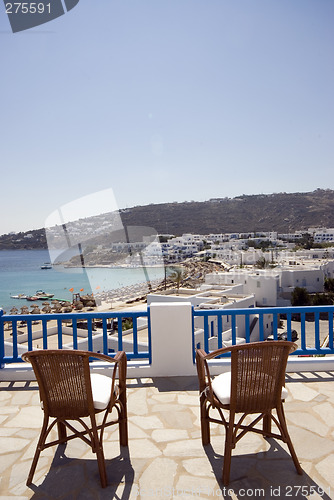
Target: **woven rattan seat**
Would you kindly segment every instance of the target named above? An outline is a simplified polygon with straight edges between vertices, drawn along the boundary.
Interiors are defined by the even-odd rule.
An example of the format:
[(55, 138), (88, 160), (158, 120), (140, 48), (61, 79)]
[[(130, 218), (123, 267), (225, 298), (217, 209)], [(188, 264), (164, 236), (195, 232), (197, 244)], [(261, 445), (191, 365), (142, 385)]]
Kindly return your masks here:
[[(265, 436), (283, 440), (288, 447), (298, 473), (303, 474), (288, 432), (282, 403), (286, 394), (284, 387), (286, 366), (289, 353), (294, 351), (297, 346), (291, 342), (285, 341), (276, 341), (268, 342), (264, 341), (222, 348), (207, 354), (201, 348), (196, 351), (196, 360), (199, 383), (202, 444), (206, 445), (210, 443), (210, 422), (224, 424), (226, 432), (223, 471), (223, 482), (225, 486), (229, 484), (232, 449), (234, 449), (238, 441), (249, 431), (259, 433)], [(231, 351), (231, 374), (225, 376), (227, 387), (220, 391), (220, 399), (214, 391), (215, 384), (211, 377), (209, 360)], [(253, 421), (248, 425), (243, 424), (245, 417), (254, 413)], [(210, 416), (210, 409), (217, 409), (220, 418), (214, 418)], [(278, 432), (273, 433), (271, 429), (271, 421), (275, 422)], [(262, 419), (262, 428), (255, 427)], [(228, 410), (229, 418), (225, 416), (223, 410)], [(272, 410), (276, 410), (277, 418), (273, 415)], [(225, 381), (223, 376), (219, 379)], [(241, 418), (236, 416), (241, 413)]]
[[(44, 414), (42, 429), (27, 481), (27, 485), (31, 484), (41, 451), (53, 445), (64, 443), (74, 438), (79, 437), (90, 446), (97, 457), (100, 478), (102, 487), (107, 487), (107, 481), (103, 447), (103, 434), (105, 427), (119, 423), (119, 437), (121, 446), (128, 446), (127, 421), (126, 386), (126, 376), (127, 360), (124, 352), (118, 352), (114, 358), (101, 354), (83, 351), (67, 350), (37, 350), (28, 352), (22, 355), (23, 360), (31, 363), (35, 373), (39, 388), (41, 403)], [(111, 363), (110, 376), (90, 373), (89, 357)], [(58, 439), (47, 443), (47, 439), (51, 430), (56, 424), (58, 429)], [(102, 423), (98, 426), (96, 418), (96, 413), (104, 412), (101, 416)], [(108, 419), (113, 409), (116, 409), (116, 418)], [(78, 429), (72, 425), (71, 420), (80, 424)], [(82, 418), (89, 417), (88, 423)], [(119, 382), (116, 385), (116, 376)], [(72, 432), (67, 435), (67, 430)]]

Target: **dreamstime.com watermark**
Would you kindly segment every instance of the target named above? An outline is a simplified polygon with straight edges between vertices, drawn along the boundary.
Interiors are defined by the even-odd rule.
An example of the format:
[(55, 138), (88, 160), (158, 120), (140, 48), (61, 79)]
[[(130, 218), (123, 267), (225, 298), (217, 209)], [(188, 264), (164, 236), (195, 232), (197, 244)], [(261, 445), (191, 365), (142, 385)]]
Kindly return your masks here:
[(322, 488), (318, 485), (310, 486), (301, 486), (295, 485), (293, 486), (285, 485), (283, 486), (271, 486), (267, 489), (261, 488), (244, 488), (234, 489), (229, 487), (217, 488), (204, 487), (184, 488), (164, 487), (166, 488), (140, 488), (136, 485), (131, 493), (135, 496), (143, 496), (155, 498), (169, 498), (189, 496), (191, 498), (201, 498), (204, 496), (210, 497), (233, 498), (282, 498), (283, 496), (288, 498), (299, 497), (309, 498), (315, 495), (327, 498), (331, 498), (330, 493), (330, 488)]
[[(93, 296), (126, 286), (130, 271), (135, 273), (136, 282), (144, 285), (139, 293), (149, 292), (152, 288), (152, 283), (159, 285), (165, 277), (165, 266), (159, 236), (155, 229), (147, 226), (132, 226), (122, 222), (122, 211), (118, 209), (117, 203), (112, 189), (108, 188), (82, 197), (60, 206), (48, 216), (45, 222), (45, 231), (50, 261), (54, 269), (70, 275), (71, 271), (78, 275), (82, 274), (82, 282), (88, 282)], [(106, 272), (108, 267), (113, 268), (128, 269), (127, 276)], [(97, 272), (96, 267), (100, 267), (104, 272)], [(73, 286), (69, 291), (74, 291)], [(79, 293), (79, 289), (74, 290)]]

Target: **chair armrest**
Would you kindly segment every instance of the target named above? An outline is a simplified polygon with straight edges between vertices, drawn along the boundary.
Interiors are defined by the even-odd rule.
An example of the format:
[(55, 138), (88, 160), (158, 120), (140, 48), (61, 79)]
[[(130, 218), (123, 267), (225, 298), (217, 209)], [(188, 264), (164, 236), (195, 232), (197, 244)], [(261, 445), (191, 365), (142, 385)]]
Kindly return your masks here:
[[(118, 351), (113, 358), (107, 355), (99, 353), (89, 353), (90, 357), (111, 363), (114, 363), (114, 368), (113, 372), (112, 381), (110, 401), (110, 406), (112, 407), (115, 395), (118, 399), (126, 390), (126, 381), (127, 363), (127, 359), (125, 351)], [(116, 375), (117, 369), (118, 367), (118, 389), (115, 385)]]

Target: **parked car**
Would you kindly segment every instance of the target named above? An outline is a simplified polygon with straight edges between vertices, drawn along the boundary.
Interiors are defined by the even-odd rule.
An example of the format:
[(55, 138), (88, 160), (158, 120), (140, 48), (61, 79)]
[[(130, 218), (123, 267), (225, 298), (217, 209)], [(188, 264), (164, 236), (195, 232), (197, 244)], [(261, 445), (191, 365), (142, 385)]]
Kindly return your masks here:
[[(288, 340), (288, 333), (289, 332), (285, 331), (280, 333), (278, 331), (277, 335), (277, 340)], [(298, 335), (296, 330), (291, 330), (291, 340), (292, 342), (296, 342), (298, 339)], [(274, 337), (274, 335), (271, 335), (267, 337), (267, 340), (272, 341), (270, 340), (275, 340)]]

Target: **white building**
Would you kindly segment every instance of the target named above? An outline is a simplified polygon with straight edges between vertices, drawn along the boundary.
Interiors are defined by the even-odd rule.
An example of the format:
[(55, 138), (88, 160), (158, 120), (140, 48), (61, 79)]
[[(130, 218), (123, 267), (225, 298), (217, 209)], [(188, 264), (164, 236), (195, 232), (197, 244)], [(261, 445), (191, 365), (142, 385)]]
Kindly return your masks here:
[(242, 288), (242, 293), (247, 294), (252, 294), (255, 296), (256, 306), (277, 306), (277, 301), (279, 293), (280, 282), (279, 281), (279, 274), (273, 270), (269, 271), (261, 270), (253, 271), (240, 269), (234, 271), (218, 273), (211, 273), (206, 275), (205, 280), (205, 284), (210, 285), (225, 285), (223, 286), (239, 284)]
[[(280, 306), (288, 305), (292, 292), (295, 287), (305, 287), (309, 293), (316, 293), (324, 291), (324, 280), (325, 274), (320, 265), (314, 265), (314, 263), (304, 263), (298, 265), (279, 267), (269, 270), (254, 270), (240, 269), (227, 272), (206, 274), (205, 283), (209, 285), (225, 285), (241, 284), (243, 287), (243, 293), (247, 294), (254, 293), (257, 306)], [(327, 275), (331, 273), (333, 268), (327, 265), (328, 272)]]
[(314, 234), (314, 241), (318, 243), (334, 242), (334, 228), (326, 229), (328, 228), (323, 228), (319, 230), (317, 230)]
[[(148, 305), (163, 303), (191, 303), (197, 310), (242, 309), (254, 308), (256, 304), (254, 294), (235, 293), (243, 287), (239, 284), (231, 286), (225, 286), (216, 287), (208, 286), (203, 290), (187, 289), (173, 290), (147, 295), (147, 301)], [(224, 314), (221, 318), (222, 341), (225, 346), (231, 345), (232, 341), (232, 318), (230, 314)], [(218, 348), (218, 320), (217, 315), (209, 316), (208, 322), (210, 350)], [(195, 316), (194, 322), (195, 342), (197, 348), (204, 347), (204, 318), (200, 316)], [(249, 321), (250, 337), (251, 341), (258, 341), (260, 338), (260, 328), (257, 314), (250, 314)], [(244, 316), (236, 316), (236, 338), (237, 343), (241, 343), (245, 342), (246, 336), (246, 326)], [(263, 330), (265, 339), (272, 334), (273, 330), (272, 315), (264, 315)]]
[(306, 288), (309, 293), (316, 293), (323, 292), (324, 288), (324, 274), (320, 267), (315, 268), (314, 269), (304, 264), (297, 266), (293, 266), (279, 269), (280, 279), (280, 295), (284, 298), (288, 299), (291, 295), (291, 293), (295, 287), (301, 287)]

